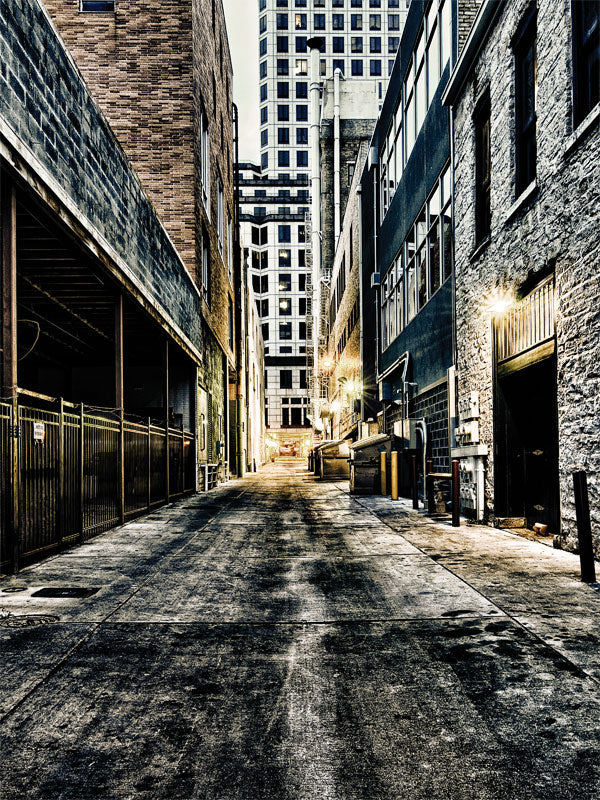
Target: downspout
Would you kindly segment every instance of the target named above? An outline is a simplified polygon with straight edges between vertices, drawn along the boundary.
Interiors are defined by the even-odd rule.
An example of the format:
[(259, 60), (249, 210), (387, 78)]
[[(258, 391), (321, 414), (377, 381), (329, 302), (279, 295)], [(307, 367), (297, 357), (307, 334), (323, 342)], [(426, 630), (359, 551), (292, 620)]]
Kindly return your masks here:
[[(313, 400), (317, 401), (320, 397), (319, 370), (320, 307), (321, 251), (320, 229), (321, 221), (321, 194), (319, 142), (320, 132), (320, 53), (322, 39), (317, 36), (308, 40), (307, 44), (310, 49), (311, 59), (310, 104), (311, 111), (310, 126), (311, 164), (311, 249), (312, 261), (313, 341), (314, 355), (313, 359), (314, 395)], [(318, 413), (318, 402), (315, 402), (314, 409), (315, 417)]]
[(239, 115), (237, 106), (234, 102), (233, 108), (234, 180), (234, 201), (233, 264), (234, 296), (236, 343), (236, 364), (237, 368), (236, 383), (236, 447), (237, 451), (236, 466), (236, 474), (242, 478), (244, 474), (243, 452), (244, 404), (245, 350), (245, 337), (241, 335), (244, 329), (245, 317), (244, 308), (246, 292), (244, 271), (242, 265), (239, 208)]
[(363, 293), (363, 277), (362, 272), (363, 268), (362, 245), (362, 187), (360, 183), (356, 190), (358, 203), (358, 223), (359, 273), (359, 314), (360, 336), (360, 355), (361, 373), (360, 416), (360, 422), (365, 422), (364, 403), (364, 326)]
[[(377, 230), (377, 177), (376, 160), (373, 163), (373, 273), (378, 273)], [(378, 285), (375, 285), (375, 310), (376, 348), (375, 355), (376, 359), (375, 366), (375, 374), (379, 375), (379, 361), (380, 329), (379, 298), (380, 289)]]
[(334, 248), (337, 248), (338, 241), (341, 230), (341, 195), (340, 172), (341, 157), (340, 156), (340, 86), (341, 70), (337, 67), (334, 73), (334, 115), (333, 119), (334, 131), (334, 220)]

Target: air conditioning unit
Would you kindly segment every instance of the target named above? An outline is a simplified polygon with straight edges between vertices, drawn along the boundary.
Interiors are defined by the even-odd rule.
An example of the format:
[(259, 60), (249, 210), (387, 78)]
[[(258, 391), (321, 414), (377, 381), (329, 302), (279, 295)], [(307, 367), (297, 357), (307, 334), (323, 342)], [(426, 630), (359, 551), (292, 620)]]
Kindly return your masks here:
[(394, 435), (400, 439), (404, 450), (416, 450), (418, 447), (418, 436), (417, 438), (418, 424), (423, 421), (419, 419), (405, 419), (394, 423), (393, 430)]
[(381, 282), (381, 276), (379, 272), (373, 272), (371, 275), (371, 288), (374, 288), (380, 286)]

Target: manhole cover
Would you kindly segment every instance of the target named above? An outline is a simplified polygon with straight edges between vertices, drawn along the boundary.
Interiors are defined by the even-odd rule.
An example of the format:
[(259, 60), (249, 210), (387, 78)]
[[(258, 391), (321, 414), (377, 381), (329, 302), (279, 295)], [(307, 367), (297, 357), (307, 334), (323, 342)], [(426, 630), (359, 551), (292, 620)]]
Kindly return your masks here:
[(99, 591), (99, 588), (71, 587), (45, 587), (32, 593), (31, 597), (62, 598), (81, 598), (88, 597)]
[(13, 593), (22, 592), (27, 590), (27, 586), (10, 586), (12, 587), (7, 587), (3, 589), (2, 590), (3, 593)]
[(8, 616), (0, 617), (0, 627), (5, 628), (27, 628), (57, 622), (59, 618), (51, 615), (23, 615), (19, 616), (9, 615)]

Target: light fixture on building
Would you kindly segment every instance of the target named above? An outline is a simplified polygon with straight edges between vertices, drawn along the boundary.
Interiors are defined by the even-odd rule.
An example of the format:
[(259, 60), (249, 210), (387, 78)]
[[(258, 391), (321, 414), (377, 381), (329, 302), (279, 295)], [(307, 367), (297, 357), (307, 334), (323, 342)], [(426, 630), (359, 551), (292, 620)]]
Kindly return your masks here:
[(496, 291), (491, 298), (487, 310), (493, 314), (503, 314), (513, 305), (514, 299), (510, 293)]

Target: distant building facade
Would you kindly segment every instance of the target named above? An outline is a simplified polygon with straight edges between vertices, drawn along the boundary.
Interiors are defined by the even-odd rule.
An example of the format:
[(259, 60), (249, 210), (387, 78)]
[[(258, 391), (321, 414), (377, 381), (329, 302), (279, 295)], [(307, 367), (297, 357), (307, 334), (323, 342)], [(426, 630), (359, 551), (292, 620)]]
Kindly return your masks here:
[[(445, 101), (453, 108), (455, 153), (456, 321), (459, 408), (477, 404), (478, 426), (472, 430), (485, 467), (484, 517), (499, 524), (531, 526), (537, 522), (547, 525), (557, 544), (573, 549), (577, 547), (572, 471), (584, 468), (588, 473), (593, 532), (600, 524), (600, 426), (598, 418), (600, 339), (600, 276), (599, 41), (600, 9), (599, 2), (519, 1), (508, 4), (484, 1), (446, 92)], [(595, 533), (596, 552), (600, 554), (600, 540)]]

